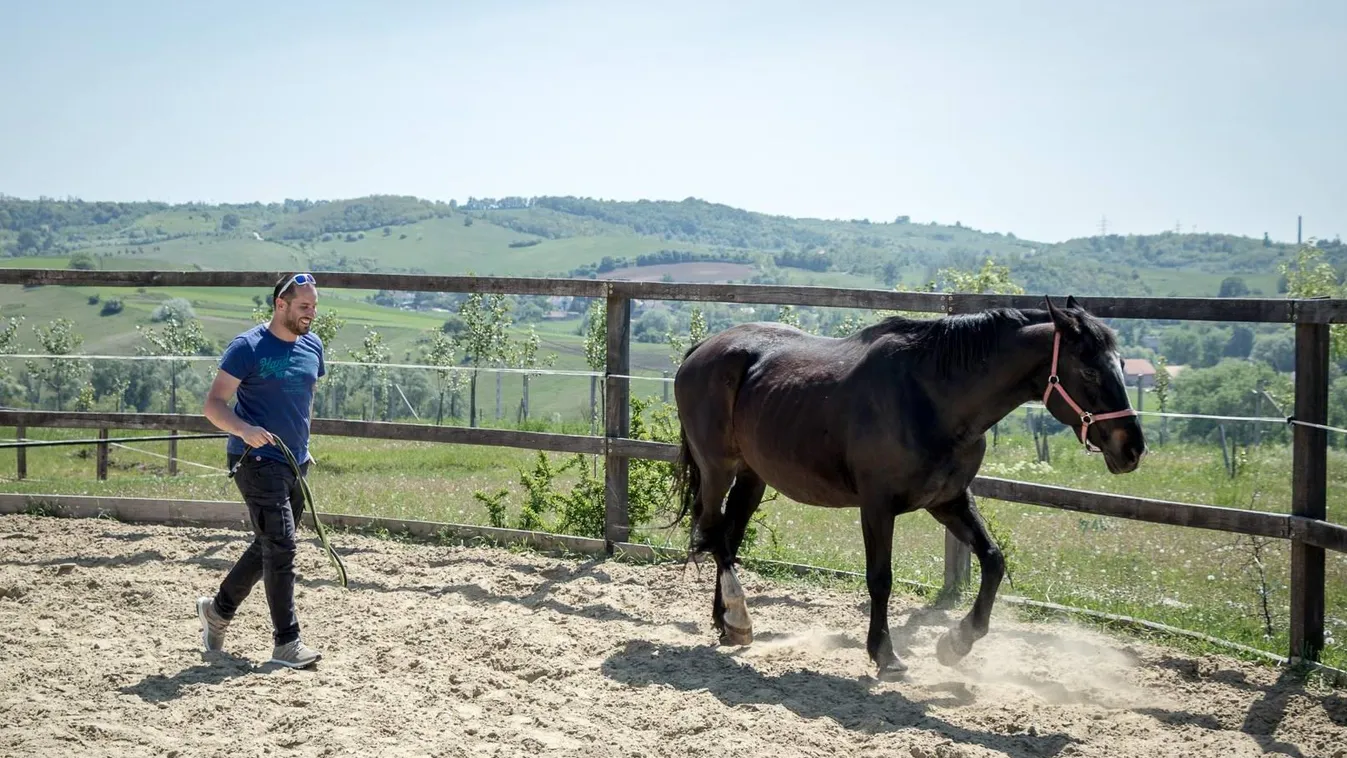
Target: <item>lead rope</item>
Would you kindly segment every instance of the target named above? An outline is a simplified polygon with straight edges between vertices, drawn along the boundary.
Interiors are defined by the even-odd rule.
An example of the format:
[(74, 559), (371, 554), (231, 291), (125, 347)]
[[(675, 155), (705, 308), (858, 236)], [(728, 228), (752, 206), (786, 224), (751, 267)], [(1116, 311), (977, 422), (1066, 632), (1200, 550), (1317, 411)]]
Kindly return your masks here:
[[(274, 442), (283, 453), (299, 481), (305, 502), (310, 513), (321, 544), (338, 575), (339, 584), (344, 588), (348, 587), (347, 572), (344, 563), (329, 541), (326, 530), (318, 516), (316, 505), (306, 478), (293, 454), (286, 444), (277, 436), (273, 435)], [(229, 471), (228, 476), (232, 477), (253, 447), (245, 445), (244, 453)]]

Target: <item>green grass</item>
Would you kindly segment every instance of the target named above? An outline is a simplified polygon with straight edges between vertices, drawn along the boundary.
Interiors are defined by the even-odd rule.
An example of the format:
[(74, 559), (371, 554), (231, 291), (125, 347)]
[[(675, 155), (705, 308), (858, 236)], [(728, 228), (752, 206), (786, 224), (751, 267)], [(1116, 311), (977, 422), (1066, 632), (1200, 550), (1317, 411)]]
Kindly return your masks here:
[[(1212, 531), (1143, 523), (983, 499), (978, 506), (1005, 538), (1012, 571), (1001, 592), (1170, 624), (1280, 654), (1287, 652), (1289, 552), (1286, 542), (1269, 540), (1258, 548), (1265, 569), (1273, 634), (1265, 637), (1259, 579), (1250, 538)], [(488, 524), (485, 509), (471, 494), (510, 486), (510, 518), (519, 512), (519, 471), (531, 467), (536, 453), (524, 450), (322, 437), (313, 442), (318, 462), (310, 480), (323, 510), (398, 518)], [(990, 452), (982, 473), (1067, 486), (1245, 508), (1255, 490), (1262, 496), (1256, 508), (1288, 512), (1290, 449), (1269, 445), (1253, 454), (1244, 473), (1231, 483), (1224, 471), (1218, 448), (1173, 443), (1154, 450), (1138, 474), (1109, 476), (1099, 456), (1086, 456), (1068, 436), (1053, 438), (1051, 466), (1036, 465), (1029, 440), (1007, 435)], [(28, 451), (29, 481), (16, 482), (13, 454), (0, 453), (0, 489), (10, 492), (85, 494), (238, 500), (231, 481), (207, 470), (184, 464), (177, 479), (165, 477), (164, 460), (114, 447), (109, 481), (96, 482), (90, 448), (49, 448)], [(857, 511), (813, 508), (779, 498), (763, 504), (763, 521), (747, 556), (864, 572), (864, 559)], [(943, 531), (928, 514), (917, 512), (896, 519), (893, 558), (896, 578), (939, 584), (943, 574)], [(1328, 633), (1334, 641), (1324, 652), (1326, 664), (1347, 666), (1347, 555), (1328, 553)], [(1329, 520), (1347, 522), (1346, 454), (1330, 450)], [(219, 467), (224, 459), (221, 440), (180, 442), (182, 460)], [(639, 528), (634, 539), (683, 547), (685, 532)], [(79, 438), (91, 434), (83, 430), (35, 430), (38, 438)], [(163, 454), (167, 443), (145, 443), (136, 447)], [(0, 429), (0, 436), (12, 437), (13, 429)], [(565, 457), (548, 454), (557, 466)]]
[[(1150, 287), (1155, 296), (1204, 297), (1216, 297), (1220, 290), (1221, 282), (1230, 275), (1177, 269), (1147, 269), (1139, 271), (1140, 279)], [(1250, 290), (1261, 290), (1261, 295), (1250, 296), (1271, 298), (1282, 297), (1277, 292), (1278, 275), (1274, 273), (1240, 275)]]

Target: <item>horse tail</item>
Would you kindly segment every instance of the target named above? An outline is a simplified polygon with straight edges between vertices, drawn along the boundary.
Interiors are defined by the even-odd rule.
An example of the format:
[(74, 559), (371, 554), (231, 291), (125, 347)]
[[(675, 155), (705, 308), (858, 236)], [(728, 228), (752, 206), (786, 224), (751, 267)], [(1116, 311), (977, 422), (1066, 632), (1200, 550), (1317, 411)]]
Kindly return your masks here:
[(676, 526), (691, 511), (694, 527), (700, 516), (701, 505), (700, 498), (701, 476), (700, 470), (692, 456), (687, 437), (686, 431), (680, 428), (680, 443), (677, 457), (674, 466), (674, 479), (673, 484), (675, 497), (680, 509), (677, 515), (667, 528)]
[[(677, 526), (688, 513), (692, 512), (692, 532), (696, 530), (696, 524), (700, 517), (701, 506), (700, 501), (701, 473), (691, 453), (686, 430), (680, 422), (679, 436), (680, 442), (677, 457), (674, 466), (674, 478), (673, 483), (674, 495), (680, 511), (667, 528)], [(705, 340), (699, 340), (689, 345), (683, 353), (683, 363)]]
[[(702, 483), (701, 472), (690, 449), (686, 428), (680, 423), (679, 435), (680, 439), (678, 453), (674, 465), (673, 489), (675, 499), (679, 507), (678, 514), (666, 528), (676, 527), (690, 511), (692, 515), (690, 527), (690, 546), (694, 553), (700, 549), (697, 538), (698, 524), (701, 517), (702, 506), (700, 494)], [(683, 353), (682, 364), (706, 341), (704, 339), (693, 342)]]

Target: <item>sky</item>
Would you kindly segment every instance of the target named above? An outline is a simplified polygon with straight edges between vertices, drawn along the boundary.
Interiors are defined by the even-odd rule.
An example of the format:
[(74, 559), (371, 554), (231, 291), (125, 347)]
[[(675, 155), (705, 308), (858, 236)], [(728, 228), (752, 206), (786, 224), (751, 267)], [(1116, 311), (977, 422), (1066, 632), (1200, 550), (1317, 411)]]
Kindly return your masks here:
[(761, 212), (805, 217), (955, 223), (1047, 242), (1100, 233), (1219, 232), (1294, 241), (1299, 214), (1307, 237), (1347, 234), (1347, 3), (1299, 1), (961, 2), (573, 2), (291, 1), (210, 3), (0, 0), (0, 193), (27, 198), (241, 202), (401, 194), (441, 200), (509, 196), (570, 195), (622, 200), (699, 198)]

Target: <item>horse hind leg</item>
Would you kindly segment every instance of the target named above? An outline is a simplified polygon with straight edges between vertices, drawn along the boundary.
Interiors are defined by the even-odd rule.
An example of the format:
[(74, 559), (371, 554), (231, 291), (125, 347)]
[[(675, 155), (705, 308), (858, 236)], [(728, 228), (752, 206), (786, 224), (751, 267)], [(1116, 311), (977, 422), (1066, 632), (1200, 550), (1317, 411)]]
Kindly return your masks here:
[(721, 644), (746, 645), (753, 641), (752, 622), (747, 606), (746, 595), (734, 569), (738, 552), (750, 519), (760, 504), (765, 491), (765, 483), (754, 471), (743, 469), (737, 476), (729, 492), (721, 525), (721, 543), (714, 548), (717, 564), (717, 603), (715, 623), (721, 634)]
[(721, 467), (702, 465), (700, 469), (700, 481), (697, 494), (698, 502), (696, 519), (692, 526), (693, 534), (691, 548), (693, 553), (711, 552), (716, 564), (716, 582), (712, 613), (713, 626), (725, 636), (726, 592), (733, 598), (742, 599), (743, 591), (736, 581), (725, 582), (725, 550), (726, 516), (724, 506), (726, 495), (734, 481), (732, 471)]

